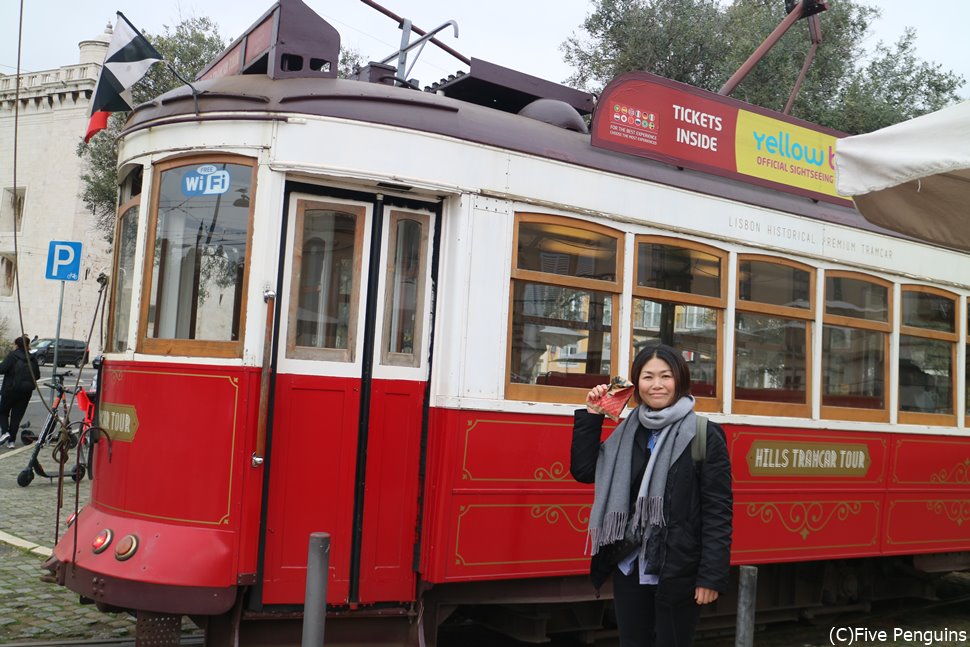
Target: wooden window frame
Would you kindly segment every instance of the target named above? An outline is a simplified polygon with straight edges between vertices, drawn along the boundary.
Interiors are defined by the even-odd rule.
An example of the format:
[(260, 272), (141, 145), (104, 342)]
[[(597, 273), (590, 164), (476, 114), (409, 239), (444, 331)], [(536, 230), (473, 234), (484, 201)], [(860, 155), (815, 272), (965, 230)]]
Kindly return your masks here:
[[(724, 395), (723, 372), (724, 326), (727, 301), (729, 266), (729, 252), (715, 247), (694, 241), (667, 236), (647, 235), (637, 235), (634, 239), (633, 298), (638, 298), (677, 304), (700, 306), (716, 310), (717, 328), (716, 342), (718, 346), (715, 369), (715, 397), (696, 397), (696, 410), (708, 412), (718, 412), (722, 410)], [(721, 264), (719, 283), (720, 298), (670, 290), (640, 286), (637, 282), (639, 275), (639, 244), (650, 243), (692, 250), (702, 252), (718, 258)], [(629, 341), (632, 347), (632, 321), (633, 315), (631, 311), (631, 337)], [(630, 376), (631, 381), (635, 381), (634, 377)]]
[[(897, 382), (894, 386), (897, 393), (897, 419), (900, 424), (910, 424), (940, 426), (955, 426), (957, 419), (957, 392), (959, 368), (957, 364), (957, 343), (959, 339), (959, 295), (944, 289), (922, 285), (902, 285), (900, 294), (899, 335), (950, 342), (950, 359), (952, 368), (950, 378), (951, 414), (912, 412), (904, 412), (899, 407), (898, 396), (900, 387), (897, 372)], [(903, 295), (907, 292), (924, 293), (931, 294), (951, 300), (954, 308), (954, 332), (937, 331), (920, 327), (903, 325)], [(896, 363), (900, 362), (897, 356)]]
[(970, 297), (961, 297), (966, 309), (964, 319), (964, 324), (966, 325), (964, 341), (965, 348), (964, 351), (964, 369), (963, 373), (965, 382), (964, 387), (964, 426), (966, 428), (970, 428), (970, 398), (966, 394), (967, 388), (970, 387), (970, 379), (967, 379), (966, 374), (967, 367), (970, 367)]
[[(258, 164), (256, 158), (225, 154), (181, 156), (158, 162), (153, 166), (147, 225), (140, 308), (136, 346), (136, 351), (140, 353), (159, 355), (192, 356), (222, 358), (241, 358), (244, 346), (248, 301), (248, 289), (251, 265)], [(159, 196), (162, 175), (167, 171), (177, 168), (201, 164), (215, 164), (220, 163), (234, 164), (249, 167), (251, 171), (250, 192), (250, 203), (247, 226), (247, 260), (244, 267), (239, 308), (239, 340), (233, 341), (198, 340), (148, 337), (149, 311), (153, 297), (152, 286), (155, 241), (157, 236)]]
[[(511, 400), (562, 403), (584, 402), (588, 389), (583, 388), (514, 383), (510, 381), (512, 353), (512, 336), (514, 297), (514, 285), (516, 281), (544, 284), (607, 293), (611, 294), (612, 323), (610, 327), (611, 342), (610, 365), (616, 374), (619, 344), (619, 304), (623, 281), (625, 232), (574, 217), (525, 212), (517, 212), (514, 217), (508, 315), (505, 372), (504, 376), (505, 398)], [(518, 269), (518, 250), (519, 228), (522, 223), (552, 224), (591, 232), (613, 238), (616, 242), (616, 272), (612, 281), (563, 276), (531, 270)], [(610, 376), (604, 376), (603, 384), (609, 382)]]
[[(428, 249), (431, 231), (431, 215), (425, 212), (392, 209), (388, 214), (387, 258), (385, 268), (386, 281), (385, 286), (382, 340), (381, 345), (381, 363), (388, 366), (419, 367), (424, 356), (423, 343), (425, 312), (425, 297), (428, 256)], [(416, 316), (414, 330), (414, 344), (412, 353), (393, 352), (389, 350), (392, 313), (392, 300), (393, 290), (392, 279), (396, 282), (395, 270), (396, 266), (394, 255), (397, 246), (398, 224), (403, 220), (415, 220), (422, 226), (419, 254), (418, 283), (416, 291)]]
[[(117, 275), (120, 268), (120, 262), (121, 244), (120, 246), (122, 220), (132, 208), (136, 209), (136, 215), (141, 202), (141, 192), (120, 206), (116, 214), (113, 243), (112, 258), (112, 270), (109, 296), (110, 302), (109, 306), (108, 331), (106, 342), (106, 352), (126, 352), (113, 350), (116, 341), (115, 332), (116, 303), (114, 303), (115, 287), (119, 284)], [(137, 346), (137, 341), (134, 346), (130, 346), (129, 350)], [(132, 291), (136, 285), (132, 282)], [(140, 320), (137, 328), (140, 332)], [(130, 334), (130, 329), (125, 334)], [(130, 309), (132, 304), (128, 304)]]
[[(808, 418), (812, 417), (812, 399), (814, 379), (813, 348), (815, 314), (818, 306), (815, 302), (816, 294), (817, 269), (806, 264), (784, 258), (760, 254), (739, 254), (737, 258), (736, 295), (740, 294), (741, 264), (746, 261), (754, 261), (786, 266), (805, 271), (809, 273), (809, 307), (804, 309), (742, 300), (736, 296), (735, 301), (736, 311), (786, 318), (805, 320), (806, 350), (806, 402), (802, 404), (740, 399), (736, 398), (737, 366), (736, 356), (738, 347), (736, 339), (732, 349), (735, 354), (734, 369), (730, 384), (733, 413), (740, 414)], [(732, 331), (732, 336), (737, 334), (736, 317)]]
[[(827, 283), (825, 284), (822, 305), (822, 326), (826, 325), (874, 331), (883, 333), (883, 365), (884, 405), (882, 409), (870, 409), (824, 405), (824, 396), (820, 388), (819, 397), (822, 419), (831, 419), (870, 422), (889, 422), (890, 418), (891, 385), (890, 380), (892, 323), (894, 312), (894, 284), (890, 281), (858, 272), (837, 270), (827, 270), (823, 278), (844, 278), (877, 285), (887, 290), (887, 320), (883, 322), (841, 315), (828, 314), (826, 310), (827, 298)], [(820, 369), (824, 372), (826, 361), (823, 348), (822, 365)]]
[[(329, 202), (325, 199), (298, 198), (296, 209), (296, 218), (294, 224), (293, 253), (286, 339), (286, 354), (288, 358), (296, 359), (352, 363), (356, 361), (362, 274), (364, 234), (368, 207), (362, 204), (353, 203)], [(355, 216), (354, 241), (354, 268), (351, 290), (346, 349), (309, 347), (296, 345), (296, 328), (302, 266), (303, 237), (305, 214), (308, 208), (329, 210), (351, 213)], [(372, 235), (380, 235), (376, 231)]]

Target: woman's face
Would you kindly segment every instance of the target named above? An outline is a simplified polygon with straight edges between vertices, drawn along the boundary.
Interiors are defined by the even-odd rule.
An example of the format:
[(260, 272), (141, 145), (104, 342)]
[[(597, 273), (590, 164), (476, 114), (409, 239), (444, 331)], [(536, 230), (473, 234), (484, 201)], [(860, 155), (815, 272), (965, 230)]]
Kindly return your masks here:
[(665, 408), (674, 403), (677, 386), (674, 374), (670, 367), (664, 360), (655, 357), (648, 360), (643, 367), (638, 379), (638, 391), (641, 401), (650, 408), (656, 410)]

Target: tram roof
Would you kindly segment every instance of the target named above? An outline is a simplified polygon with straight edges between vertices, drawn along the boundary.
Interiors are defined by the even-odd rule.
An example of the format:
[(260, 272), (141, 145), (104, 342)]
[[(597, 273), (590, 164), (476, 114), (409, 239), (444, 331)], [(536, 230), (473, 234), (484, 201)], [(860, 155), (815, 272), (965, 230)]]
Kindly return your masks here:
[[(338, 79), (333, 65), (322, 72), (288, 70), (286, 56), (329, 61), (337, 57), (340, 34), (299, 0), (281, 0), (213, 62), (193, 85), (180, 87), (134, 109), (128, 118), (125, 133), (169, 123), (233, 119), (279, 119), (295, 115), (322, 116), (394, 126), (464, 140), (657, 183), (900, 238), (908, 237), (870, 223), (857, 210), (659, 161), (593, 146), (579, 113), (587, 113), (592, 101), (586, 93), (472, 58), (469, 73), (440, 84), (425, 92), (386, 83), (387, 75), (377, 63), (359, 72), (359, 80)], [(244, 74), (220, 76), (241, 51), (249, 51), (257, 40), (263, 49), (256, 55), (237, 59), (251, 61), (237, 70)], [(276, 45), (265, 37), (270, 25), (277, 31)], [(521, 107), (530, 96), (535, 101)]]

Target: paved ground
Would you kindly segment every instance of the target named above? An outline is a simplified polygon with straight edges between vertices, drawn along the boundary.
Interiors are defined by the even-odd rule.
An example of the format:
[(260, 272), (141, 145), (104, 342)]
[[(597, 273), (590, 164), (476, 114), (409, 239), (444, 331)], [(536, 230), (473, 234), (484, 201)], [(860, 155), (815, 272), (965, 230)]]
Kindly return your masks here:
[[(80, 606), (77, 595), (62, 587), (41, 581), (41, 566), (53, 546), (57, 516), (57, 483), (37, 476), (29, 486), (22, 488), (17, 485), (17, 474), (27, 466), (33, 446), (23, 447), (18, 439), (16, 450), (0, 447), (0, 645), (11, 642), (72, 640), (90, 638), (118, 638), (134, 636), (134, 619), (126, 615), (101, 613), (91, 606)], [(64, 485), (64, 506), (60, 513), (60, 527), (63, 534), (68, 515), (74, 510), (75, 483), (67, 478)], [(31, 421), (31, 428), (39, 432), (47, 415), (36, 395), (24, 419)], [(51, 457), (50, 448), (44, 448), (39, 458), (45, 470), (56, 474), (56, 464)], [(89, 498), (90, 481), (82, 479), (79, 500), (82, 506)], [(192, 627), (186, 622), (186, 631)]]

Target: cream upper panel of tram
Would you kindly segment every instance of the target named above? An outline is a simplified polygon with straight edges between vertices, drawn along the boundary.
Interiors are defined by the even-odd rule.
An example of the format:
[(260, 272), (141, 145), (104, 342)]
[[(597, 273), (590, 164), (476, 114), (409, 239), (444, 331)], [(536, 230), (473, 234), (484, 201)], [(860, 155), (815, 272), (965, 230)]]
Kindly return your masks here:
[[(738, 242), (782, 253), (811, 258), (842, 261), (855, 267), (964, 287), (970, 279), (970, 256), (919, 243), (676, 188), (446, 137), (388, 126), (343, 121), (330, 118), (309, 118), (293, 123), (279, 123), (279, 134), (271, 153), (272, 167), (369, 182), (388, 181), (410, 185), (424, 192), (481, 194), (570, 212), (581, 217), (589, 216), (695, 234), (708, 239)], [(553, 128), (538, 122), (536, 128)]]
[(199, 122), (171, 123), (133, 131), (125, 135), (119, 142), (119, 165), (139, 159), (147, 158), (152, 161), (181, 154), (233, 153), (253, 157), (259, 156), (261, 151), (272, 149), (277, 122), (268, 120), (235, 121), (231, 120), (209, 120)]
[[(212, 121), (169, 125), (133, 132), (123, 140), (121, 159), (158, 151), (164, 141), (165, 153), (216, 151), (266, 149), (269, 166), (279, 172), (293, 171), (354, 182), (392, 182), (408, 185), (425, 194), (479, 193), (603, 218), (655, 226), (716, 240), (735, 241), (783, 253), (845, 262), (855, 267), (965, 287), (970, 276), (970, 256), (932, 246), (640, 180), (443, 136), (388, 126), (323, 117), (299, 117), (284, 121)], [(554, 128), (538, 122), (535, 128)]]

